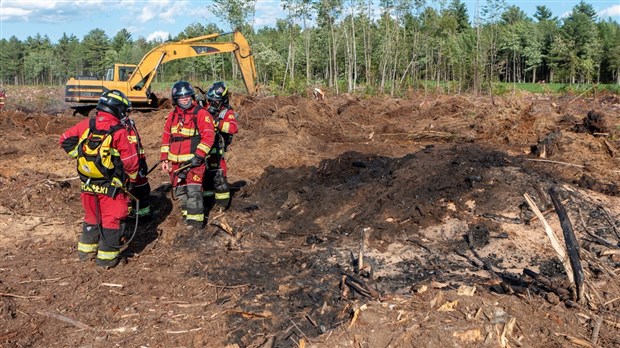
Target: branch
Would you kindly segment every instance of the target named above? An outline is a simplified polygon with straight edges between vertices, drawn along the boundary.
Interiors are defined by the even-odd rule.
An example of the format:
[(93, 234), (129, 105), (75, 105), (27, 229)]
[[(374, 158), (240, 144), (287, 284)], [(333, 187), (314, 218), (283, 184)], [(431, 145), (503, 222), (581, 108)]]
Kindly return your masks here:
[(575, 282), (570, 262), (568, 260), (565, 252), (555, 234), (545, 218), (531, 198), (526, 192), (524, 196), (528, 204), (534, 213), (536, 214), (543, 225), (546, 232), (551, 243), (553, 248), (556, 252), (565, 269), (570, 283), (574, 286)]

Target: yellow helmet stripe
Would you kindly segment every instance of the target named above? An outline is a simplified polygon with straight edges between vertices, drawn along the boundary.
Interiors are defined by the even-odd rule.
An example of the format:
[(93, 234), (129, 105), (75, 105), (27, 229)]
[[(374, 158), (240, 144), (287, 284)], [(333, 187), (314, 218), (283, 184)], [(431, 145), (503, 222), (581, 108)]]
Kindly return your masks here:
[(129, 105), (129, 101), (126, 99), (118, 95), (111, 93), (107, 95), (110, 97), (112, 97), (120, 101), (126, 105)]

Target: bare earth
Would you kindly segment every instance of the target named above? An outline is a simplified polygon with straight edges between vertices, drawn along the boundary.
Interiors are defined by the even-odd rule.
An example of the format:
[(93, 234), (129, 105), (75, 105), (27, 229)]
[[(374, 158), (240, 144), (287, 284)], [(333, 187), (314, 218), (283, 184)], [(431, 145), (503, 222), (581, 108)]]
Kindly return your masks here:
[[(592, 98), (519, 95), (500, 97), (412, 95), (405, 99), (374, 98), (362, 99), (350, 95), (328, 96), (323, 102), (304, 97), (262, 97), (232, 96), (242, 127), (229, 152), (229, 180), (234, 186), (233, 208), (222, 215), (210, 214), (208, 227), (202, 232), (188, 232), (181, 221), (178, 203), (171, 198), (167, 176), (156, 169), (150, 176), (157, 213), (155, 219), (139, 222), (137, 239), (123, 252), (124, 262), (110, 271), (77, 260), (76, 246), (83, 218), (74, 162), (56, 144), (61, 131), (79, 121), (63, 103), (43, 103), (35, 97), (43, 91), (21, 90), (21, 97), (32, 95), (32, 109), (11, 105), (11, 90), (0, 119), (0, 347), (525, 347), (620, 347), (620, 166), (620, 97), (602, 94)], [(585, 277), (585, 293), (578, 302), (567, 283), (567, 276), (544, 230), (523, 196), (530, 195), (564, 246), (562, 228), (547, 190), (555, 186), (578, 240)], [(169, 109), (134, 114), (152, 166), (158, 158), (161, 130)], [(538, 281), (523, 273), (525, 268), (543, 276)], [(54, 99), (62, 100), (62, 88), (51, 92)], [(357, 269), (361, 244), (364, 268)]]

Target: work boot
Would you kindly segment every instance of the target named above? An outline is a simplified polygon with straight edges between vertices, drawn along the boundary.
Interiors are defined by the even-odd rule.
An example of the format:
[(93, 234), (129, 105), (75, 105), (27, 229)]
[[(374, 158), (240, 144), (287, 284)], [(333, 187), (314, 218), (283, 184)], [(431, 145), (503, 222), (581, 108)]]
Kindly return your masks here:
[(189, 230), (195, 230), (193, 229), (199, 230), (204, 228), (204, 224), (202, 221), (190, 220), (186, 220), (186, 228)]
[(83, 262), (88, 262), (94, 260), (96, 256), (96, 253), (94, 252), (84, 252), (78, 251), (78, 256), (80, 261)]
[(114, 267), (118, 265), (119, 261), (119, 259), (118, 257), (111, 260), (104, 260), (97, 258), (96, 261), (96, 265), (101, 267), (105, 269), (109, 269)]

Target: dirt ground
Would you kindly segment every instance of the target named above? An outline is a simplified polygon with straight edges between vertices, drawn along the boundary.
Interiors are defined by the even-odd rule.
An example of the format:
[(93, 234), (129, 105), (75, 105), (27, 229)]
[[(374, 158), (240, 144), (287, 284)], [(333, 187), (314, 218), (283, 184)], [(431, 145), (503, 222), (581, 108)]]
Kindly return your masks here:
[[(412, 94), (403, 99), (328, 95), (322, 102), (305, 96), (280, 97), (232, 95), (241, 129), (227, 155), (234, 196), (231, 209), (222, 214), (209, 213), (209, 226), (202, 232), (188, 232), (181, 222), (178, 202), (170, 197), (168, 177), (156, 169), (150, 176), (156, 216), (151, 220), (139, 221), (136, 239), (123, 253), (123, 263), (108, 271), (78, 260), (76, 249), (82, 218), (75, 164), (56, 143), (62, 131), (80, 120), (63, 102), (11, 103), (11, 89), (0, 120), (0, 347), (541, 347), (620, 347), (620, 166), (620, 96), (598, 95), (593, 97), (522, 95), (486, 97)], [(553, 187), (579, 242), (585, 289), (577, 294), (542, 225), (523, 195), (529, 194), (564, 247), (563, 230), (548, 191)], [(168, 109), (133, 114), (152, 166), (158, 157), (161, 131)], [(62, 100), (62, 88), (50, 92), (53, 100)], [(25, 89), (18, 93), (23, 98), (41, 92)]]

